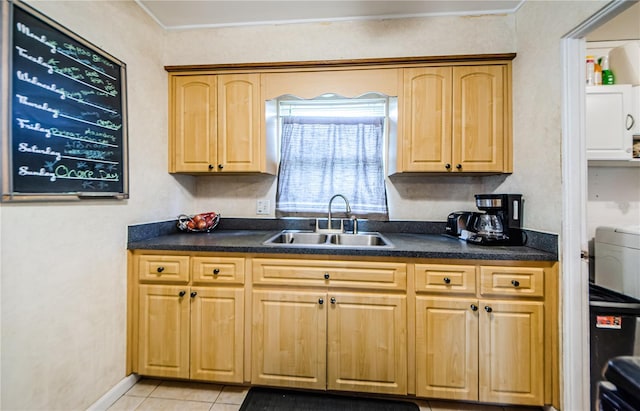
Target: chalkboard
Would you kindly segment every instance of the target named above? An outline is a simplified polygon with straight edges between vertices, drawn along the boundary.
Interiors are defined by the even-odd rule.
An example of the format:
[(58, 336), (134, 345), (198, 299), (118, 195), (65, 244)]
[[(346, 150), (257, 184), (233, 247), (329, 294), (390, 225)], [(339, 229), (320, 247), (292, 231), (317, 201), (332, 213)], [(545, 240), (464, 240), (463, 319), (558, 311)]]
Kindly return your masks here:
[(12, 2), (11, 20), (10, 97), (11, 112), (10, 121), (10, 174), (9, 193), (5, 191), (3, 197), (39, 195), (69, 195), (79, 198), (94, 197), (128, 198), (127, 163), (127, 138), (125, 83), (125, 64), (22, 3)]

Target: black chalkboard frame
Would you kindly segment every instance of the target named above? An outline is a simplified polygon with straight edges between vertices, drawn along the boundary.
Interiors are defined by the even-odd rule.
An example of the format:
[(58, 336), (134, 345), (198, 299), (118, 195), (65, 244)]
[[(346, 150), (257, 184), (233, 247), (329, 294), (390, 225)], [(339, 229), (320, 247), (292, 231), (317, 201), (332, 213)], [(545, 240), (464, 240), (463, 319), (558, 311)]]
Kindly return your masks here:
[[(126, 64), (72, 31), (18, 0), (1, 0), (2, 18), (0, 28), (0, 43), (3, 50), (0, 56), (0, 96), (3, 107), (0, 111), (0, 129), (2, 133), (2, 201), (46, 201), (100, 199), (129, 199), (128, 156), (128, 148)], [(83, 184), (77, 188), (66, 186), (62, 189), (52, 188), (51, 178), (40, 178), (41, 183), (31, 184), (28, 189), (16, 190), (16, 179), (22, 177), (14, 166), (16, 155), (20, 154), (16, 148), (14, 138), (17, 132), (16, 119), (13, 108), (14, 91), (16, 80), (14, 74), (14, 23), (13, 19), (16, 8), (25, 15), (37, 20), (58, 36), (57, 40), (77, 45), (78, 49), (90, 52), (92, 61), (103, 61), (111, 66), (117, 75), (110, 78), (113, 92), (108, 98), (114, 97), (116, 102), (113, 112), (119, 116), (119, 124), (111, 129), (116, 155), (107, 162), (114, 172), (99, 170), (102, 174), (99, 178), (84, 178), (88, 173), (81, 174), (79, 169), (72, 180), (80, 180)], [(91, 160), (78, 158), (87, 168), (86, 163), (100, 160)], [(96, 138), (93, 145), (98, 143)], [(85, 152), (92, 151), (86, 148)], [(41, 172), (46, 170), (40, 167)], [(20, 151), (25, 151), (23, 146)]]

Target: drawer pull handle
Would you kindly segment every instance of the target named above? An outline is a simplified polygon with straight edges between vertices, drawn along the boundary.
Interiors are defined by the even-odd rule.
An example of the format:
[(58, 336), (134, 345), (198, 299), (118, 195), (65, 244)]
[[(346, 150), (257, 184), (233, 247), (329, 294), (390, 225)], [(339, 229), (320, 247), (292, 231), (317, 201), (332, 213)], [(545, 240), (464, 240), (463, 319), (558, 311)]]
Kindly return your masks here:
[(450, 168), (451, 170), (451, 165), (450, 163), (446, 163), (445, 165), (445, 169), (449, 170)]
[(208, 169), (210, 170), (214, 169), (214, 166), (210, 164), (209, 163)]
[(324, 304), (324, 301), (321, 297), (318, 301), (318, 302), (320, 305)]
[(159, 266), (156, 271), (159, 273), (161, 273), (166, 269), (162, 266)]
[(484, 308), (487, 313), (491, 313), (493, 311), (491, 307), (489, 306), (485, 306)]
[(450, 278), (446, 277), (444, 277), (443, 281), (445, 282), (443, 283), (450, 284), (451, 282)]
[(221, 271), (217, 268), (216, 267), (213, 271), (214, 276), (215, 275), (218, 275), (220, 272)]
[(193, 298), (197, 296), (197, 292), (194, 291), (190, 293), (191, 298)]
[(327, 271), (327, 273), (324, 273), (324, 277), (326, 280), (330, 279), (330, 275)]
[(462, 165), (461, 164), (457, 164), (456, 167), (456, 169), (460, 170), (461, 168), (462, 170)]
[(478, 310), (478, 306), (474, 305), (476, 304), (471, 304), (470, 306), (471, 310), (475, 312), (476, 311)]
[(520, 284), (519, 281), (515, 280), (512, 280), (511, 283), (514, 287), (519, 287)]
[(330, 301), (332, 305), (333, 304), (336, 304), (336, 299), (335, 297), (331, 297)]
[(180, 296), (178, 297), (184, 297), (184, 296), (186, 293), (186, 291), (182, 290), (181, 290), (178, 295)]

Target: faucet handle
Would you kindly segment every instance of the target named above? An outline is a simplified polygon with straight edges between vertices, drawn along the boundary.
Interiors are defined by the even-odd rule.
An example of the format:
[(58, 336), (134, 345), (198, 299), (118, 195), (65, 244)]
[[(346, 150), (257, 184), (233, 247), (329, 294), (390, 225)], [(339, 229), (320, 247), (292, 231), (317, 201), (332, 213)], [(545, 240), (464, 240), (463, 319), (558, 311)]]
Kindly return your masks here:
[(352, 220), (352, 228), (353, 234), (358, 234), (358, 220), (356, 216), (355, 215), (351, 215), (350, 219)]

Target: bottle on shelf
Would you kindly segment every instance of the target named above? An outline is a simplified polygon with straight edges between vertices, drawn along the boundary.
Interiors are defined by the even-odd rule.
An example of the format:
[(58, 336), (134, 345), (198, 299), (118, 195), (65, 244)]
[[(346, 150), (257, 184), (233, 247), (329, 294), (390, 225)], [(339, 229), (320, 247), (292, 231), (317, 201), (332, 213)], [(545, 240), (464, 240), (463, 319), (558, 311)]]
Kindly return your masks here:
[(602, 68), (600, 64), (601, 59), (598, 59), (598, 61), (594, 62), (594, 82), (596, 86), (602, 85), (603, 84), (602, 80), (603, 78), (603, 72)]
[(609, 66), (609, 63), (608, 56), (604, 56), (602, 59), (602, 84), (605, 85), (613, 85), (615, 82), (614, 75), (612, 71)]
[(594, 86), (595, 84), (595, 61), (594, 56), (590, 55), (589, 55), (587, 56), (586, 57), (586, 85), (589, 86)]

